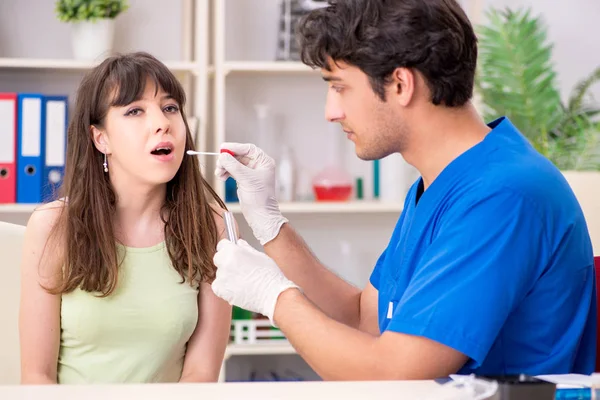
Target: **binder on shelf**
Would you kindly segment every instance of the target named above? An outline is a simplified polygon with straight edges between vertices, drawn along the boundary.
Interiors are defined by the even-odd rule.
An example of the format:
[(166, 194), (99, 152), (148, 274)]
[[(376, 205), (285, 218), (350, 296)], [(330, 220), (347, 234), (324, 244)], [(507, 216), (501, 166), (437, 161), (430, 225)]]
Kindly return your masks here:
[(41, 203), (41, 198), (43, 159), (42, 153), (43, 143), (43, 134), (42, 136), (44, 118), (43, 95), (39, 94), (18, 94), (18, 121), (17, 144), (17, 179), (16, 188), (17, 194), (16, 199), (17, 203)]
[(16, 179), (17, 131), (17, 93), (0, 93), (0, 203), (16, 203)]
[(44, 96), (43, 103), (43, 113), (45, 117), (42, 134), (44, 146), (43, 160), (41, 201), (44, 202), (52, 201), (58, 198), (58, 190), (63, 181), (66, 153), (67, 127), (68, 121), (68, 96)]

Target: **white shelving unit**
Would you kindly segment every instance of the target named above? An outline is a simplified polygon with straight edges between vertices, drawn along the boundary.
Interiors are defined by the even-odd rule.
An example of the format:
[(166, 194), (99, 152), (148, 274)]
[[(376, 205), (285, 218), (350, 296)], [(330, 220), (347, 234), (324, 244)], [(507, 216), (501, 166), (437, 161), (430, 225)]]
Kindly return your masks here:
[(267, 356), (290, 355), (297, 354), (294, 348), (286, 340), (280, 343), (258, 344), (229, 344), (226, 349), (222, 366), (221, 367), (219, 378), (219, 382), (225, 382), (227, 373), (227, 364), (231, 359), (232, 357), (239, 356)]
[[(202, 147), (206, 142), (206, 135), (208, 116), (208, 92), (209, 80), (212, 70), (209, 64), (209, 3), (204, 0), (181, 0), (181, 13), (180, 24), (182, 41), (181, 46), (182, 60), (161, 60), (181, 81), (188, 97), (187, 114), (190, 118), (195, 117), (198, 122), (196, 137), (197, 145)], [(88, 71), (100, 62), (65, 58), (58, 59), (19, 57), (0, 57), (0, 71), (9, 72), (13, 71), (46, 72), (79, 73)]]
[[(230, 61), (225, 59), (225, 37), (226, 33), (225, 12), (225, 5), (228, 0), (212, 0), (212, 4), (205, 0), (182, 0), (182, 12), (181, 19), (183, 60), (162, 60), (181, 80), (189, 96), (188, 115), (197, 119), (196, 147), (201, 149), (214, 148), (226, 140), (226, 100), (225, 95), (228, 76), (288, 76), (293, 77), (318, 76), (318, 72), (299, 62), (293, 61)], [(353, 213), (398, 213), (401, 209), (401, 204), (391, 204), (365, 201), (356, 202), (323, 203), (311, 202), (303, 202), (282, 204), (282, 212), (295, 214), (312, 213), (348, 214)], [(87, 72), (99, 62), (68, 59), (25, 58), (7, 57), (0, 59), (0, 71), (58, 72), (65, 74)], [(7, 205), (0, 204), (0, 221), (4, 216), (16, 214), (22, 219), (37, 206), (23, 204)], [(224, 189), (222, 184), (214, 180), (210, 170), (213, 160), (201, 158), (201, 163), (207, 167), (205, 174), (219, 195), (224, 198)], [(239, 212), (239, 207), (235, 204), (228, 205), (235, 212)], [(213, 48), (211, 64), (209, 50), (211, 43)], [(212, 98), (209, 98), (209, 87), (213, 85)], [(213, 31), (209, 30), (211, 16)], [(209, 124), (212, 129), (208, 131)]]
[[(212, 40), (213, 54), (211, 74), (214, 93), (212, 115), (212, 124), (213, 136), (209, 139), (212, 152), (216, 151), (221, 143), (231, 140), (226, 132), (231, 129), (228, 125), (227, 109), (228, 103), (227, 93), (232, 84), (228, 81), (233, 78), (246, 79), (252, 79), (256, 78), (268, 81), (273, 78), (288, 79), (291, 83), (295, 78), (309, 79), (324, 88), (318, 71), (311, 68), (298, 61), (248, 60), (230, 60), (227, 56), (227, 38), (231, 24), (227, 19), (227, 6), (230, 0), (212, 0), (213, 35)], [(364, 200), (360, 201), (340, 202), (297, 202), (281, 204), (282, 213), (303, 214), (317, 213), (321, 214), (380, 213), (400, 213), (403, 205), (399, 202), (390, 204), (385, 202)], [(225, 199), (224, 186), (221, 182), (213, 182), (215, 190), (221, 197)], [(239, 207), (235, 204), (228, 204), (232, 211), (239, 212)], [(261, 0), (251, 0), (257, 9), (261, 7)], [(205, 157), (200, 160), (205, 165), (210, 165), (210, 160)], [(317, 93), (324, 100), (324, 93)], [(279, 2), (271, 2), (270, 7)], [(272, 32), (274, 37), (277, 32)]]
[[(185, 89), (188, 100), (186, 112), (189, 118), (196, 121), (195, 141), (197, 147), (205, 147), (207, 142), (207, 127), (209, 119), (208, 106), (208, 88), (210, 84), (210, 76), (214, 70), (209, 64), (210, 17), (209, 12), (209, 3), (205, 0), (180, 0), (181, 6), (180, 24), (181, 30), (181, 60), (161, 60), (180, 80)], [(64, 75), (85, 73), (97, 65), (100, 61), (63, 58), (0, 57), (0, 73), (7, 75), (13, 73), (60, 73)], [(27, 215), (33, 211), (38, 205), (32, 204), (0, 204), (0, 220), (9, 219), (13, 220), (26, 221)]]

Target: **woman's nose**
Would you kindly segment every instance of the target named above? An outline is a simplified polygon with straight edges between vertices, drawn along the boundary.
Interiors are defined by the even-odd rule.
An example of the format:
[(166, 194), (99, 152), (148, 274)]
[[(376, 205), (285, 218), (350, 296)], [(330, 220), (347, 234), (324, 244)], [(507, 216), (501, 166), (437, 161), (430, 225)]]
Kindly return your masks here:
[(155, 110), (152, 114), (151, 123), (151, 127), (154, 133), (165, 133), (169, 132), (170, 128), (170, 121), (168, 117), (163, 113), (161, 109)]

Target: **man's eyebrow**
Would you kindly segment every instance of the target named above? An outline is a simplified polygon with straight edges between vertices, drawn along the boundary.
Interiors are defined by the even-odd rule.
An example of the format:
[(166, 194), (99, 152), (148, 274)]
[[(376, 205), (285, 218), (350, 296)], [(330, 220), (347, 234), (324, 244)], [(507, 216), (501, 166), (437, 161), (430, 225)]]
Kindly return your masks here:
[(327, 82), (332, 81), (342, 81), (342, 79), (338, 77), (334, 76), (322, 76), (322, 79)]

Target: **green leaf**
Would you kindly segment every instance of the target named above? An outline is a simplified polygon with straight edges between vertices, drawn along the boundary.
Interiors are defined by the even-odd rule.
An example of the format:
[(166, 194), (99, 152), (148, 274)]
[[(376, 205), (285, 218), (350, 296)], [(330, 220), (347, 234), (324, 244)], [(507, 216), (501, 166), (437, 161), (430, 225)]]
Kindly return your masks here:
[(557, 84), (557, 77), (552, 60), (553, 45), (548, 42), (546, 28), (540, 17), (533, 16), (530, 9), (499, 9), (491, 8), (485, 12), (489, 21), (487, 25), (477, 27), (479, 43), (479, 56), (476, 79), (476, 89), (481, 96), (484, 116), (489, 121), (501, 115), (507, 115), (512, 121), (540, 152), (562, 169), (589, 169), (600, 170), (600, 130), (596, 119), (600, 114), (600, 108), (588, 100), (590, 87), (600, 80), (600, 68), (577, 84), (567, 106), (562, 103)]
[(99, 19), (109, 18), (111, 19), (116, 17), (127, 10), (129, 6), (126, 0), (57, 0), (55, 6), (55, 11), (58, 19), (63, 22), (92, 21)]
[(568, 104), (568, 108), (570, 112), (576, 112), (584, 106), (583, 102), (593, 84), (594, 84), (600, 81), (600, 66), (587, 77), (578, 82), (575, 87), (569, 99)]

